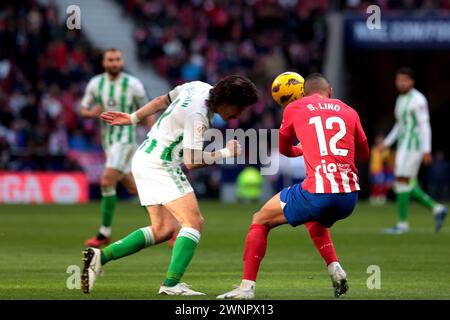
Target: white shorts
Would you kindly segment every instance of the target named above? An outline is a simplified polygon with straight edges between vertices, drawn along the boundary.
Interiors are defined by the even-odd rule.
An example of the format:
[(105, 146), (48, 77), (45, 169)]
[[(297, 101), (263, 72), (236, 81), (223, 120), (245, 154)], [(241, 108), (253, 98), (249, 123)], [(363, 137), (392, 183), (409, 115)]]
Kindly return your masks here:
[(418, 174), (424, 155), (422, 151), (408, 151), (398, 150), (396, 155), (395, 164), (395, 177), (401, 177), (416, 178)]
[(193, 189), (182, 170), (179, 166), (168, 162), (155, 161), (152, 157), (143, 151), (138, 150), (135, 154), (132, 160), (132, 173), (135, 180), (140, 201), (142, 206), (159, 205), (163, 205), (179, 198), (193, 191)]
[(133, 154), (136, 150), (136, 146), (132, 144), (115, 143), (110, 146), (105, 152), (106, 156), (106, 162), (105, 167), (115, 169), (126, 174), (131, 172), (131, 161)]

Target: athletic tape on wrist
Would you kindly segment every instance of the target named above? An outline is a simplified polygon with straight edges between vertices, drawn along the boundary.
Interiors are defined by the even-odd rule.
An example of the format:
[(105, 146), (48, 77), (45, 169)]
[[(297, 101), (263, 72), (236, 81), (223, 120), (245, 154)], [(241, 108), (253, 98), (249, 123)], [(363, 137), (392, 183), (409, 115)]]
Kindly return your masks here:
[(222, 159), (223, 158), (231, 157), (232, 155), (231, 151), (227, 148), (225, 148), (217, 151), (220, 153)]
[(138, 123), (140, 121), (138, 117), (137, 116), (136, 112), (135, 112), (131, 114), (130, 117), (131, 123), (134, 124)]

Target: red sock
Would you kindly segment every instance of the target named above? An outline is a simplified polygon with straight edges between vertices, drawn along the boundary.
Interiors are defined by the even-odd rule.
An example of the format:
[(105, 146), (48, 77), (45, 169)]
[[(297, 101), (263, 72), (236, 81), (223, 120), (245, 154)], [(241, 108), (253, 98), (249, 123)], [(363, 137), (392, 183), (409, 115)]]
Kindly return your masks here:
[(258, 224), (252, 224), (247, 235), (245, 243), (244, 254), (243, 258), (244, 260), (244, 269), (242, 279), (250, 280), (255, 281), (256, 279), (260, 264), (265, 255), (267, 246), (267, 236), (270, 229), (266, 225)]
[(318, 222), (306, 222), (305, 225), (309, 232), (310, 236), (316, 247), (319, 252), (328, 266), (329, 264), (338, 260), (330, 234), (328, 229), (324, 227)]

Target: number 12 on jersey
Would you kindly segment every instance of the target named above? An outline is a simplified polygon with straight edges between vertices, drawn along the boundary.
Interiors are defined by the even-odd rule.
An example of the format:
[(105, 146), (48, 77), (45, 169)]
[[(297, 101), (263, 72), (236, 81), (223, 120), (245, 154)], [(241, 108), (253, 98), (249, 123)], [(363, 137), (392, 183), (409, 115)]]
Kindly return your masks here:
[(346, 126), (344, 120), (341, 118), (336, 116), (328, 117), (325, 121), (325, 127), (328, 131), (333, 129), (333, 124), (337, 123), (339, 127), (339, 131), (332, 137), (330, 139), (328, 143), (329, 147), (329, 151), (328, 152), (328, 148), (321, 116), (316, 116), (309, 119), (309, 124), (313, 124), (315, 127), (321, 157), (322, 156), (328, 156), (330, 150), (333, 155), (344, 156), (348, 154), (348, 149), (343, 149), (337, 148), (337, 142), (345, 136), (346, 132)]

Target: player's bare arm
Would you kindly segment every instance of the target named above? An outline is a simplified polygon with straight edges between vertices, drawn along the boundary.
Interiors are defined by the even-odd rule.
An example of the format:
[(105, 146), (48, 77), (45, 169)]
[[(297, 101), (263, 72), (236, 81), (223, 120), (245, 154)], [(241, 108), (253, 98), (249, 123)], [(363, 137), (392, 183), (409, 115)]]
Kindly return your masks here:
[(82, 107), (80, 109), (80, 116), (84, 118), (95, 118), (99, 117), (102, 112), (102, 108), (100, 105), (96, 105), (92, 108)]
[(183, 151), (184, 159), (184, 163), (187, 169), (191, 170), (192, 169), (200, 168), (215, 164), (220, 160), (229, 157), (235, 157), (241, 155), (241, 147), (240, 143), (236, 140), (231, 140), (227, 142), (227, 143), (225, 148), (217, 151), (211, 152), (205, 152), (207, 151), (188, 149), (184, 148)]
[(134, 124), (149, 116), (156, 114), (157, 112), (165, 110), (170, 104), (167, 95), (162, 95), (157, 97), (142, 107), (138, 109), (135, 113), (131, 114), (120, 112), (115, 112), (111, 111), (107, 112), (103, 112), (100, 116), (102, 120), (112, 125), (129, 125)]

